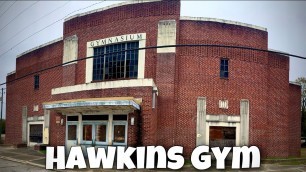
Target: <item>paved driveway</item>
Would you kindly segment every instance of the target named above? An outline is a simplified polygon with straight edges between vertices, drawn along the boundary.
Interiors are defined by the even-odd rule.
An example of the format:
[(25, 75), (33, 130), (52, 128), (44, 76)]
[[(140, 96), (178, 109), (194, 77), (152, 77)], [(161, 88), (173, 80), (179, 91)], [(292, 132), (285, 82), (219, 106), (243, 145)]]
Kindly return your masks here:
[(27, 164), (26, 164), (15, 162), (8, 160), (0, 159), (0, 171), (3, 172), (33, 172), (48, 171), (44, 169), (39, 167), (34, 166)]

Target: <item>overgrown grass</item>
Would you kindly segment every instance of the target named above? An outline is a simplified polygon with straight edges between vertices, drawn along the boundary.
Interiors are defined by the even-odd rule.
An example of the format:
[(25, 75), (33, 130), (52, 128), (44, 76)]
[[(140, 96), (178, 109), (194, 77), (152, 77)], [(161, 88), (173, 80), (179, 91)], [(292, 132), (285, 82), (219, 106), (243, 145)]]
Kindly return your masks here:
[(40, 150), (39, 152), (43, 154), (46, 154), (46, 150)]
[(275, 157), (267, 158), (263, 160), (263, 163), (275, 163), (281, 165), (306, 165), (306, 148), (301, 148), (301, 156), (299, 157), (286, 157), (288, 158), (280, 157)]

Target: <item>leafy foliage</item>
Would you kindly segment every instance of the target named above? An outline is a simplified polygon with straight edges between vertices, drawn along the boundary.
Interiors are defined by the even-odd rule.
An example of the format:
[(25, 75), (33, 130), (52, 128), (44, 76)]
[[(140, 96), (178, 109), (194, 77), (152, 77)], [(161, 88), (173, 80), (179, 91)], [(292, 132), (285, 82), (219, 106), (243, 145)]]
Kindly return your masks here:
[(2, 120), (0, 123), (2, 134), (5, 134), (5, 120)]
[(301, 116), (301, 135), (302, 137), (306, 137), (306, 78), (304, 77), (298, 77), (300, 78), (296, 79), (296, 83), (299, 83), (301, 85), (302, 89), (301, 92), (302, 90), (301, 105), (302, 106), (301, 113), (302, 113)]

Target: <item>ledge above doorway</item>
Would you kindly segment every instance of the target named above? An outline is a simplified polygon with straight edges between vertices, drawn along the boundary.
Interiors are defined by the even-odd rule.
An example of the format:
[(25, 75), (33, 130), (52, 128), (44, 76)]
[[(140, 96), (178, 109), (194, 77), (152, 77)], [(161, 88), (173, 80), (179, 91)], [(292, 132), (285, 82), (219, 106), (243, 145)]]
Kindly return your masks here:
[(140, 104), (142, 100), (140, 99), (136, 99), (132, 97), (109, 97), (107, 98), (96, 98), (80, 99), (64, 100), (60, 101), (48, 102), (43, 103), (43, 108), (47, 110), (53, 110), (57, 112), (59, 112), (63, 114), (82, 113), (82, 114), (105, 111), (129, 111), (140, 110)]

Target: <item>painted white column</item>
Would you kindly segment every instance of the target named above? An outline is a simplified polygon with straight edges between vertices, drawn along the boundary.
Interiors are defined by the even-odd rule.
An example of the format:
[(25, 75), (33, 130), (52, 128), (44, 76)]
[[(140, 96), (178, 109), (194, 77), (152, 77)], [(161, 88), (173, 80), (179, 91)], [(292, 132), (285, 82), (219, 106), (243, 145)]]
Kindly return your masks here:
[(113, 144), (113, 140), (112, 136), (113, 132), (112, 129), (113, 131), (113, 114), (109, 114), (108, 129), (108, 145), (112, 145)]
[(50, 110), (46, 110), (45, 108), (44, 113), (44, 121), (43, 136), (43, 144), (49, 144), (49, 132), (50, 116)]
[(77, 137), (77, 141), (78, 143), (76, 144), (80, 145), (81, 143), (82, 131), (83, 133), (82, 128), (83, 128), (82, 125), (82, 114), (79, 114), (78, 117), (78, 121), (77, 134), (78, 132)]
[(248, 146), (249, 142), (249, 100), (244, 99), (240, 101), (240, 107), (241, 123), (241, 133), (240, 137), (241, 143), (240, 141), (240, 146)]
[(207, 145), (209, 144), (205, 142), (206, 134), (206, 97), (198, 97), (197, 102), (197, 116), (196, 121), (197, 121), (196, 144), (197, 146), (202, 145)]
[[(158, 24), (158, 33), (157, 46), (176, 45), (176, 35), (177, 37), (176, 30), (176, 21), (174, 20), (160, 20)], [(157, 49), (157, 53), (175, 53), (176, 51), (176, 47), (168, 47), (166, 48), (159, 48)]]
[[(65, 63), (71, 61), (76, 60), (78, 56), (78, 39), (77, 35), (75, 35), (65, 38), (63, 42), (64, 42), (63, 53), (63, 63)], [(78, 62), (72, 62), (74, 63), (69, 63), (71, 64), (76, 63)], [(69, 65), (68, 63), (67, 65)]]
[(23, 106), (22, 109), (22, 143), (27, 143), (27, 106)]

